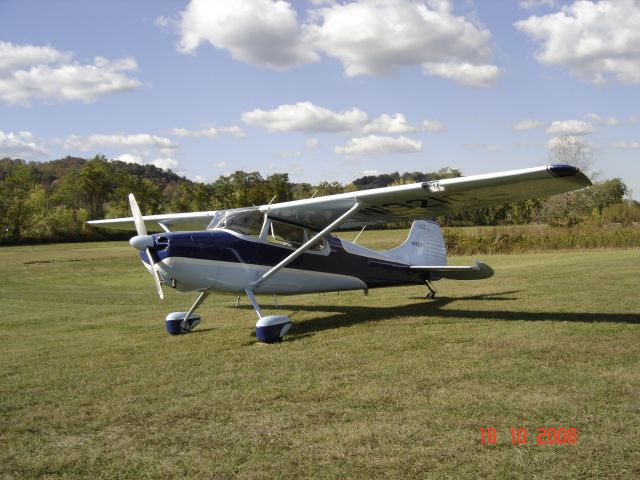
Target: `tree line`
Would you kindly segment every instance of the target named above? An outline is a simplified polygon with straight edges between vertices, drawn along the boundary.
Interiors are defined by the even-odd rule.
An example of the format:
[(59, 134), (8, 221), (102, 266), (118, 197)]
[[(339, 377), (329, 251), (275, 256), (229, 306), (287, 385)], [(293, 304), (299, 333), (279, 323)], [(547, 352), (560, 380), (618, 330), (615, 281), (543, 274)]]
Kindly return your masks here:
[[(138, 165), (108, 159), (100, 154), (91, 159), (73, 157), (38, 163), (8, 158), (0, 159), (0, 244), (45, 241), (72, 241), (123, 237), (130, 235), (88, 227), (86, 220), (130, 216), (127, 194), (134, 193), (144, 214), (212, 210), (243, 207), (381, 187), (462, 176), (458, 169), (444, 168), (434, 172), (413, 172), (372, 175), (359, 178), (350, 183), (324, 182), (317, 185), (291, 182), (287, 173), (274, 173), (265, 178), (258, 172), (237, 171), (220, 177), (211, 183), (194, 182), (169, 170), (164, 170), (151, 165)], [(554, 225), (570, 225), (587, 222), (595, 223), (610, 222), (628, 223), (640, 221), (640, 203), (624, 200), (628, 188), (619, 178), (597, 182), (589, 189), (544, 199), (537, 199), (473, 211), (438, 219), (444, 226), (543, 223)]]

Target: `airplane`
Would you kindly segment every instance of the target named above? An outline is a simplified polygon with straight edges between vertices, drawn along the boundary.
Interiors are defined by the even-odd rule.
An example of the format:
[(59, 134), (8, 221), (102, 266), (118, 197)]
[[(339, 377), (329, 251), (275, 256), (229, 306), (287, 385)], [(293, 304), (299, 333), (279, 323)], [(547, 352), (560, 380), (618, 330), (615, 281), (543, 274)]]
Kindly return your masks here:
[[(449, 266), (443, 234), (434, 218), (464, 210), (481, 208), (557, 194), (588, 187), (592, 182), (577, 168), (569, 165), (558, 164), (538, 167), (380, 188), (236, 209), (143, 216), (133, 195), (129, 195), (132, 217), (88, 221), (91, 226), (137, 231), (129, 243), (138, 251), (143, 264), (153, 277), (159, 296), (163, 300), (163, 285), (184, 292), (200, 292), (188, 312), (172, 312), (165, 319), (167, 332), (174, 335), (191, 332), (202, 320), (195, 311), (213, 291), (247, 296), (257, 315), (256, 340), (270, 344), (281, 341), (293, 325), (289, 316), (263, 314), (255, 294), (290, 294), (358, 290), (407, 285), (425, 285), (428, 290), (427, 298), (434, 298), (436, 291), (431, 283), (440, 279), (475, 280), (490, 278), (494, 273), (490, 266), (478, 261), (468, 266)], [(404, 220), (414, 220), (406, 241), (399, 246), (385, 251), (375, 251), (337, 237), (333, 232)], [(152, 230), (160, 233), (148, 234)]]

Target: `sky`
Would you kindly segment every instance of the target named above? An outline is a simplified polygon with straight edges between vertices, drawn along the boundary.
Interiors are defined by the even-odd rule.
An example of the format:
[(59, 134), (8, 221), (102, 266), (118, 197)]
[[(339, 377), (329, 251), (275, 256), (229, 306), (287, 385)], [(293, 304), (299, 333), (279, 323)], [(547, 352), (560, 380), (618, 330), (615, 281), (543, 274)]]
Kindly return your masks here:
[(469, 175), (550, 164), (550, 150), (559, 137), (568, 136), (584, 146), (600, 179), (619, 177), (631, 188), (633, 198), (640, 199), (640, 0), (591, 1), (529, 0), (344, 0), (190, 0), (108, 0), (0, 0), (0, 155), (40, 162), (70, 155), (90, 158), (99, 153), (114, 159), (168, 168), (194, 180), (208, 182), (237, 170), (258, 171), (264, 176), (286, 172), (294, 182), (351, 181), (363, 175), (456, 168)]

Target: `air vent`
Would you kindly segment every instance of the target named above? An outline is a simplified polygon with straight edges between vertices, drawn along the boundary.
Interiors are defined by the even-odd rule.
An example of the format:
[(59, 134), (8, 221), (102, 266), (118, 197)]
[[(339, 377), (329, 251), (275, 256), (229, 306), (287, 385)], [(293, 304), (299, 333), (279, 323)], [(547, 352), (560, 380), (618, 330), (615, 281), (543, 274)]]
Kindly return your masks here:
[(165, 250), (169, 245), (169, 241), (168, 237), (164, 236), (160, 236), (156, 238), (156, 250)]

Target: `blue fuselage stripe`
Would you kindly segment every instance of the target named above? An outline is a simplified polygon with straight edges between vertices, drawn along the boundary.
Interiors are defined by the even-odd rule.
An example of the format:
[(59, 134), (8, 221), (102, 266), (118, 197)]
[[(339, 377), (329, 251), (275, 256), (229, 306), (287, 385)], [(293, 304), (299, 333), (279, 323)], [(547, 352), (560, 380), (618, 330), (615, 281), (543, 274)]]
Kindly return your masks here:
[[(154, 257), (160, 260), (175, 257), (269, 266), (274, 266), (291, 254), (293, 250), (276, 244), (246, 240), (223, 230), (166, 233), (154, 235), (156, 239), (163, 237), (168, 239), (168, 245), (165, 249), (154, 248)], [(287, 268), (342, 275), (360, 278), (370, 288), (393, 286), (405, 284), (423, 284), (428, 273), (411, 271), (408, 266), (390, 261), (388, 262), (346, 252), (339, 239), (331, 236), (327, 238), (331, 252), (327, 255), (312, 253), (305, 253), (289, 264)], [(141, 252), (142, 260), (148, 263), (145, 252)]]

